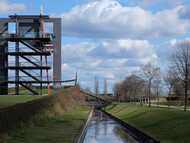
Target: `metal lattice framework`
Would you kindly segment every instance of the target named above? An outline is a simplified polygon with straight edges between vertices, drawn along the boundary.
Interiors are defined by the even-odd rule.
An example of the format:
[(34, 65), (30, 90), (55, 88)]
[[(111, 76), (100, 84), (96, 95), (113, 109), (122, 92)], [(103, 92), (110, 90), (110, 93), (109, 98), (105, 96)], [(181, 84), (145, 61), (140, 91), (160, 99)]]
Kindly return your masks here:
[[(1, 65), (0, 72), (0, 94), (8, 94), (8, 84), (15, 84), (15, 94), (19, 96), (19, 91), (21, 86), (31, 92), (32, 94), (37, 95), (42, 94), (42, 90), (43, 86), (47, 86), (52, 80), (57, 81), (61, 80), (61, 18), (50, 18), (49, 16), (43, 15), (23, 16), (25, 15), (13, 15), (6, 19), (0, 19), (0, 52), (2, 56), (0, 58)], [(53, 22), (53, 33), (48, 33), (44, 31), (45, 26), (45, 22)], [(52, 54), (53, 52), (53, 77), (51, 80), (49, 76), (49, 71), (51, 68), (51, 64), (48, 63), (48, 60)], [(15, 23), (15, 33), (8, 32), (8, 23)], [(14, 71), (15, 76), (11, 80), (9, 74), (8, 76), (9, 71)], [(14, 43), (11, 52), (8, 42)], [(14, 63), (10, 63), (9, 58), (10, 57), (15, 60)], [(58, 87), (60, 83), (54, 83), (54, 87)]]

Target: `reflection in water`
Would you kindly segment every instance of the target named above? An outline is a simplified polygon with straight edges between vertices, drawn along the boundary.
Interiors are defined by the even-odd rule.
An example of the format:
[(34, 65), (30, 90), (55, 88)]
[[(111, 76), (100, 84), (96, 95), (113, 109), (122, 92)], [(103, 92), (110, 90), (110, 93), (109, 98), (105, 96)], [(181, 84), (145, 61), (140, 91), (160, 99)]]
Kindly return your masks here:
[(87, 132), (85, 136), (84, 143), (136, 143), (136, 142), (132, 137), (128, 135), (122, 127), (113, 120), (106, 116), (101, 113), (102, 112), (96, 111), (93, 116), (91, 120), (87, 129)]

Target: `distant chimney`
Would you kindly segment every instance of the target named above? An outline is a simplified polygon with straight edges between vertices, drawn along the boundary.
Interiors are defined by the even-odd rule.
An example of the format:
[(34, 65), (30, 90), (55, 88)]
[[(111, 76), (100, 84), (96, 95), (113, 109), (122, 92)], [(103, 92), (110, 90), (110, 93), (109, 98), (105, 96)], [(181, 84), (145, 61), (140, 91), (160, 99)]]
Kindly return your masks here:
[(40, 15), (43, 15), (44, 13), (44, 8), (43, 3), (40, 7)]

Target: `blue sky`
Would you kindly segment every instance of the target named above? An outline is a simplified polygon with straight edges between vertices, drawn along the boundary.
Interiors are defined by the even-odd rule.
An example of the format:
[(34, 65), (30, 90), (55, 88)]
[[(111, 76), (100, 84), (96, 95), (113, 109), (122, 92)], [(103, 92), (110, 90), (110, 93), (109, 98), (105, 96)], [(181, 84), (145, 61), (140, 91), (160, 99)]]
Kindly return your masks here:
[(11, 14), (39, 14), (40, 7), (43, 3), (45, 13), (54, 16), (62, 17), (63, 21), (62, 28), (63, 28), (62, 47), (63, 60), (62, 64), (63, 74), (63, 79), (68, 79), (73, 77), (76, 71), (79, 73), (80, 83), (83, 87), (89, 87), (93, 89), (95, 75), (100, 81), (100, 87), (102, 88), (104, 79), (108, 79), (109, 89), (111, 91), (113, 84), (117, 81), (123, 79), (128, 75), (138, 70), (144, 64), (151, 62), (155, 64), (160, 65), (163, 72), (166, 70), (170, 55), (174, 51), (176, 46), (181, 40), (188, 39), (190, 35), (189, 31), (190, 25), (190, 0), (68, 0), (34, 0), (30, 1), (26, 0), (0, 0), (0, 16), (5, 17)]

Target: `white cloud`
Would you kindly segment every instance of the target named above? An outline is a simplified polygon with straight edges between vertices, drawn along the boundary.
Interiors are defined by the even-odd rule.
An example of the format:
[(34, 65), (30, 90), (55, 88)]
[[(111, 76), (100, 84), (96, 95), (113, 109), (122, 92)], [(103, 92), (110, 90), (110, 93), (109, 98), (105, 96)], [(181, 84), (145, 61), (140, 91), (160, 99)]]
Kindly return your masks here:
[(22, 11), (26, 9), (25, 5), (20, 3), (21, 4), (16, 3), (12, 3), (7, 0), (0, 0), (0, 11), (1, 13), (5, 13), (10, 12), (10, 13), (14, 12), (18, 12)]
[(158, 58), (158, 61), (162, 64), (160, 65), (163, 71), (164, 71), (169, 67), (167, 66), (171, 64), (172, 56), (176, 51), (176, 49), (181, 43), (182, 42), (185, 40), (190, 40), (190, 38), (186, 37), (188, 38), (184, 38), (183, 40), (177, 39), (171, 39), (165, 42), (164, 42), (160, 45), (155, 46), (155, 50)]
[[(119, 40), (102, 40), (94, 42), (90, 41), (91, 42), (79, 42), (81, 43), (63, 45), (63, 55), (64, 59), (63, 72), (64, 79), (72, 78), (75, 72), (78, 71), (80, 79), (87, 82), (87, 83), (91, 82), (93, 85), (93, 82), (91, 78), (96, 76), (101, 79), (105, 78), (112, 81), (112, 82), (124, 78), (134, 70), (138, 70), (140, 66), (150, 61), (155, 62), (158, 60), (157, 55), (152, 44), (145, 40), (138, 40), (123, 39)], [(86, 83), (85, 86), (89, 86)], [(83, 83), (85, 82), (80, 82)]]
[(173, 46), (177, 43), (177, 40), (175, 39), (171, 39), (169, 42), (170, 45)]
[(80, 63), (84, 61), (86, 59), (83, 57), (86, 57), (87, 53), (96, 47), (95, 43), (83, 42), (79, 42), (81, 43), (71, 44), (67, 44), (62, 46), (63, 48), (63, 61), (67, 63), (76, 63), (80, 62)]
[(176, 6), (184, 4), (184, 0), (128, 0), (128, 4), (132, 6), (137, 5), (144, 8), (148, 8), (152, 7), (154, 8), (156, 7), (158, 9), (163, 9), (176, 7)]
[(176, 50), (179, 45), (186, 40), (189, 41), (190, 41), (190, 38), (184, 38), (183, 40), (177, 39), (171, 39), (167, 41), (162, 43), (161, 45), (157, 45), (155, 49), (156, 49), (157, 57), (158, 55), (158, 60), (160, 63), (161, 71), (164, 73), (166, 73), (166, 69), (167, 70), (169, 65), (171, 65), (172, 59), (172, 55), (176, 53)]
[(125, 40), (108, 40), (103, 42), (97, 47), (91, 50), (88, 55), (90, 55), (98, 58), (109, 59), (126, 59), (128, 60), (124, 63), (127, 63), (132, 66), (136, 66), (140, 64), (143, 64), (150, 61), (154, 61), (158, 59), (154, 50), (154, 46), (151, 44), (146, 40), (133, 40), (127, 39)]
[(153, 13), (142, 8), (137, 6), (135, 7), (131, 7), (122, 5), (116, 0), (96, 0), (85, 4), (77, 6), (73, 8), (68, 12), (63, 15), (63, 34), (70, 36), (88, 37), (95, 38), (124, 38), (122, 39), (131, 38), (138, 39), (138, 38), (142, 39), (159, 37), (171, 37), (182, 34), (186, 33), (187, 29), (189, 28), (189, 24), (188, 20), (184, 19), (180, 19), (179, 12), (182, 6), (178, 6), (174, 8), (160, 11)]
[(185, 19), (189, 19), (190, 17), (190, 5), (186, 5), (182, 7), (181, 6), (180, 12), (179, 10), (180, 16), (181, 18)]

